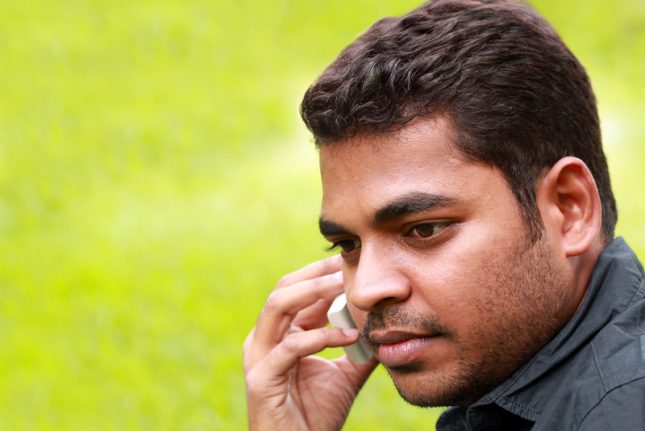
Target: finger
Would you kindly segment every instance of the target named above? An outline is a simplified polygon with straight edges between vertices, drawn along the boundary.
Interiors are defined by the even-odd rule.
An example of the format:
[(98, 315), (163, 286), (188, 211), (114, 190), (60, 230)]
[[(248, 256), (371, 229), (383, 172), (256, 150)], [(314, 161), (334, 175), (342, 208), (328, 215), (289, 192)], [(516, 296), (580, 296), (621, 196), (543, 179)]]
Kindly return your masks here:
[(298, 312), (292, 322), (292, 324), (308, 330), (323, 327), (327, 325), (328, 321), (326, 313), (336, 296), (332, 296), (331, 298), (319, 299), (313, 304)]
[(246, 337), (243, 343), (243, 350), (242, 348), (243, 356), (243, 365), (246, 371), (252, 366), (251, 359), (251, 352), (254, 335), (255, 331), (255, 326)]
[(320, 299), (331, 299), (343, 291), (342, 275), (338, 272), (313, 279), (302, 281), (288, 287), (274, 290), (269, 297), (262, 312), (259, 317), (255, 327), (251, 357), (257, 359), (265, 355), (281, 341), (295, 316), (299, 311), (313, 304)]
[(333, 361), (344, 373), (349, 381), (355, 386), (361, 388), (373, 370), (375, 369), (379, 362), (373, 356), (366, 364), (356, 364), (350, 361), (346, 355), (334, 360)]
[(356, 329), (321, 328), (313, 330), (293, 333), (283, 339), (279, 345), (268, 355), (262, 365), (272, 375), (283, 375), (293, 368), (296, 363), (299, 359), (319, 352), (328, 347), (338, 347), (351, 344), (358, 339), (359, 333)]
[(280, 289), (294, 284), (298, 282), (319, 277), (340, 271), (342, 267), (342, 260), (339, 254), (309, 264), (303, 267), (298, 270), (284, 276), (279, 280), (276, 286), (276, 289)]

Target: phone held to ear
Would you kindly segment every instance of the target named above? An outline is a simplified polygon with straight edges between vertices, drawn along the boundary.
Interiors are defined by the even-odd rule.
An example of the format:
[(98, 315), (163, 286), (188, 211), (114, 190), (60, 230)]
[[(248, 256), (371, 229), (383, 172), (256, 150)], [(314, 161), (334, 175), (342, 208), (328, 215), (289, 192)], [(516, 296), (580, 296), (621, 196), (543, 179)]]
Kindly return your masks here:
[[(336, 297), (329, 309), (327, 313), (328, 319), (332, 326), (340, 329), (357, 328), (349, 312), (347, 305), (347, 301), (345, 293), (343, 293)], [(363, 364), (369, 361), (372, 356), (372, 353), (368, 346), (366, 341), (361, 336), (355, 344), (343, 347), (348, 357), (354, 364)]]

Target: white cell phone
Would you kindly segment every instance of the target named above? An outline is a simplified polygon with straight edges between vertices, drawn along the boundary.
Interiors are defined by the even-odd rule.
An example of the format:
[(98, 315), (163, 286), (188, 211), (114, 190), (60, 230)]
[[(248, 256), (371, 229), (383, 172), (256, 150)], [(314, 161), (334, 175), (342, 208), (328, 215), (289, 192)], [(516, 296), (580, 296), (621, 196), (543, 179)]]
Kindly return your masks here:
[[(347, 301), (345, 293), (343, 293), (336, 297), (329, 309), (327, 315), (329, 321), (333, 327), (344, 329), (351, 328), (357, 328), (349, 312), (347, 305)], [(363, 364), (369, 361), (372, 356), (372, 353), (362, 335), (355, 344), (343, 347), (348, 357), (354, 364)]]

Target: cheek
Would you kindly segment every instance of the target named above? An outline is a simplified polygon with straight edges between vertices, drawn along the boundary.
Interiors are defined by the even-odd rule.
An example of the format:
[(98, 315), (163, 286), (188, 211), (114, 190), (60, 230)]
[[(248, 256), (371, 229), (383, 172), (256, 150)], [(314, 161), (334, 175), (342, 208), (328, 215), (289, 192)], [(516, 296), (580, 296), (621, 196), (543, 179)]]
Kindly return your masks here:
[(495, 302), (495, 274), (500, 271), (500, 265), (510, 258), (502, 247), (492, 249), (487, 245), (493, 243), (491, 238), (484, 235), (462, 235), (444, 246), (439, 254), (417, 259), (408, 269), (415, 271), (416, 296), (434, 312), (442, 323), (452, 328), (456, 334), (466, 335), (463, 332), (472, 332), (474, 328), (485, 326), (491, 302)]

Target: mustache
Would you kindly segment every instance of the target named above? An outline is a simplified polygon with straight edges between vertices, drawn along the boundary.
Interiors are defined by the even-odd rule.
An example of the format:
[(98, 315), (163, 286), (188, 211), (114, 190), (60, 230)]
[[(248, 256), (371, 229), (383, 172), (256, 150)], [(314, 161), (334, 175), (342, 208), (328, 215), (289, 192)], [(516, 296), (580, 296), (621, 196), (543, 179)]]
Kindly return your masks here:
[(370, 335), (373, 331), (382, 330), (389, 328), (408, 330), (412, 332), (419, 332), (436, 335), (441, 335), (450, 338), (454, 338), (454, 333), (447, 327), (439, 322), (438, 317), (434, 314), (423, 314), (413, 313), (398, 307), (388, 307), (390, 308), (376, 309), (369, 311), (364, 325), (362, 331), (362, 337), (372, 346), (378, 345), (370, 340)]

